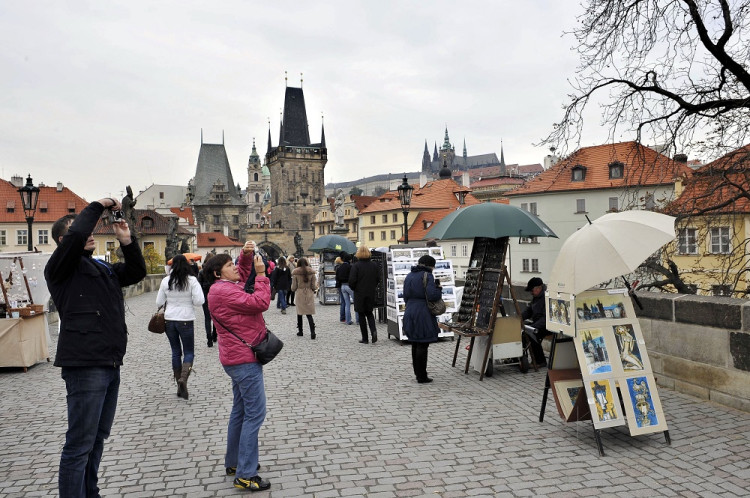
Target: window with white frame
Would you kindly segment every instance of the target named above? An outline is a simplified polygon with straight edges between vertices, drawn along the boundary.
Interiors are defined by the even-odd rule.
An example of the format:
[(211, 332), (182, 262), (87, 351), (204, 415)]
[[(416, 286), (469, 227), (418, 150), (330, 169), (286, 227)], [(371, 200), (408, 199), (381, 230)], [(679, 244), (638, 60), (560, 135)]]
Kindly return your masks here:
[(386, 223), (388, 222), (388, 218), (387, 214), (383, 214), (382, 217), (382, 223)]
[(538, 273), (539, 271), (539, 260), (537, 259), (531, 259), (531, 271), (534, 272)]
[(730, 251), (730, 244), (729, 227), (715, 227), (709, 229), (710, 239), (710, 252), (713, 254), (728, 254)]
[(452, 257), (456, 257), (457, 255), (457, 245), (454, 244), (450, 246), (450, 252)]
[(461, 256), (464, 257), (468, 257), (468, 245), (466, 244), (462, 244), (461, 249)]
[(390, 230), (390, 238), (393, 240), (397, 239), (396, 238), (396, 231), (394, 230)]
[(679, 231), (678, 236), (678, 250), (679, 254), (697, 254), (697, 229), (693, 228), (684, 228)]
[(525, 258), (523, 259), (522, 260), (522, 272), (529, 272), (530, 270), (530, 260), (526, 258)]
[(49, 244), (49, 231), (46, 229), (42, 229), (38, 230), (38, 244)]
[(536, 202), (532, 202), (530, 203), (529, 204), (529, 212), (535, 215), (537, 215), (537, 204)]
[(398, 213), (393, 213), (392, 216), (392, 221), (395, 222), (393, 223), (398, 222)]
[(618, 197), (609, 197), (609, 211), (614, 212), (618, 211), (619, 210), (619, 206)]
[(538, 243), (538, 237), (534, 236), (530, 236), (532, 237), (523, 237), (519, 238), (519, 244), (527, 244)]
[(586, 211), (586, 204), (585, 199), (576, 199), (576, 213), (585, 213)]
[(370, 241), (374, 241), (375, 239), (375, 235), (373, 231), (370, 231), (368, 234), (368, 238)]
[(17, 233), (17, 244), (20, 245), (27, 245), (28, 243), (27, 234), (27, 230), (25, 229), (21, 229), (16, 231)]
[(381, 231), (381, 240), (386, 240), (386, 231)]
[(0, 230), (0, 245), (7, 245), (7, 239), (6, 230)]
[(520, 207), (521, 207), (522, 210), (528, 211), (528, 203), (521, 203)]

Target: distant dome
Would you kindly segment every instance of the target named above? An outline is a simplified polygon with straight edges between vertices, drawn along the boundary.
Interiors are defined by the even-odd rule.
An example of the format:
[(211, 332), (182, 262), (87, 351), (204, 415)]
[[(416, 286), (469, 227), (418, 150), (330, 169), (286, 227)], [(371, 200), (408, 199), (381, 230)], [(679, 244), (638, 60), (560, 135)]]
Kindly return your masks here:
[(444, 162), (442, 167), (439, 172), (439, 177), (441, 180), (444, 179), (451, 179), (452, 177), (451, 171), (449, 169), (446, 162)]
[(265, 165), (263, 165), (261, 171), (262, 176), (270, 176), (270, 172), (267, 166)]

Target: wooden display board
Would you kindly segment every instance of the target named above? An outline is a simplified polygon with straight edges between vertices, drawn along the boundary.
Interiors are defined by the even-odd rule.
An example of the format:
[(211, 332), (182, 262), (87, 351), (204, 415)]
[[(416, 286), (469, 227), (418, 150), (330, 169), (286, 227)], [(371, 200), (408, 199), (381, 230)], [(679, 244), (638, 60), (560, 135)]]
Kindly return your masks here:
[[(560, 416), (567, 421), (592, 420), (600, 456), (604, 455), (599, 431), (610, 427), (627, 425), (631, 436), (663, 432), (668, 445), (670, 439), (646, 347), (631, 300), (626, 289), (584, 291), (571, 300), (568, 296), (547, 297), (548, 312), (554, 308), (559, 313), (546, 321), (552, 330), (565, 331), (569, 337), (564, 338), (563, 334), (555, 335), (539, 420), (543, 421), (548, 391), (552, 389)], [(578, 406), (580, 400), (574, 402), (563, 395), (572, 385), (572, 372), (576, 372), (581, 389), (576, 391), (578, 398), (584, 399), (588, 409), (588, 418), (579, 418), (581, 413), (573, 413), (571, 405)], [(565, 323), (567, 317), (574, 316), (570, 324)], [(573, 362), (577, 363), (577, 368), (570, 368)]]

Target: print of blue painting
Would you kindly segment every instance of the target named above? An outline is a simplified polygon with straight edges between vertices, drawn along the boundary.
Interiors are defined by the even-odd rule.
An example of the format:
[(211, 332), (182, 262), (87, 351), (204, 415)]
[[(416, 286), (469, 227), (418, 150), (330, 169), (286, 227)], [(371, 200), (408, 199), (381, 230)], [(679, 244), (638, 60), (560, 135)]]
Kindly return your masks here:
[(658, 425), (659, 423), (653, 403), (650, 391), (650, 387), (647, 379), (644, 375), (643, 377), (635, 377), (626, 379), (631, 402), (634, 410), (636, 424), (638, 428)]
[(580, 331), (581, 344), (587, 368), (590, 375), (603, 373), (612, 372), (612, 368), (609, 357), (603, 334), (601, 329), (586, 329)]

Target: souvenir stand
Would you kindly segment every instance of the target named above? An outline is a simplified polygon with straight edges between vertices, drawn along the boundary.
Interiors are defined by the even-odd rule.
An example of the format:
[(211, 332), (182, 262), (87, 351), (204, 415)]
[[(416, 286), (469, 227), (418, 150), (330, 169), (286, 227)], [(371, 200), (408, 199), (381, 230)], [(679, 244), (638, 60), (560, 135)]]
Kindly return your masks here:
[[(521, 343), (521, 327), (520, 318), (521, 312), (512, 286), (508, 285), (517, 316), (509, 318), (502, 301), (503, 286), (510, 283), (510, 277), (504, 263), (508, 249), (509, 237), (492, 238), (482, 237), (475, 237), (460, 304), (451, 321), (439, 325), (445, 330), (458, 334), (452, 365), (455, 367), (462, 336), (470, 339), (464, 373), (468, 373), (476, 338), (487, 337), (486, 344), (481, 365), (480, 380), (485, 376), (491, 348), (496, 339), (510, 331), (515, 335), (519, 344)], [(521, 371), (528, 370), (528, 364), (521, 361)], [(517, 353), (519, 357), (524, 358), (522, 346)], [(497, 314), (502, 314), (499, 321)]]
[(378, 323), (387, 323), (386, 298), (387, 280), (388, 276), (387, 257), (387, 253), (374, 249), (370, 251), (371, 255), (371, 261), (378, 265), (380, 277), (376, 290), (375, 305), (375, 309), (377, 312)]
[(339, 290), (336, 286), (336, 273), (334, 267), (334, 260), (341, 255), (341, 251), (324, 250), (320, 252), (320, 262), (318, 274), (319, 295), (319, 302), (322, 304), (340, 304), (340, 299)]
[[(457, 311), (456, 289), (452, 265), (452, 261), (443, 259), (442, 247), (394, 247), (388, 252), (387, 261), (387, 282), (386, 303), (387, 327), (388, 337), (393, 336), (397, 339), (403, 341), (409, 340), (403, 329), (403, 317), (406, 306), (403, 296), (403, 285), (406, 277), (422, 256), (429, 255), (436, 259), (436, 265), (433, 271), (434, 278), (439, 280), (446, 305), (446, 313), (437, 317), (439, 324), (448, 322), (453, 312)], [(441, 328), (438, 337), (454, 337), (454, 332)]]
[(38, 286), (40, 277), (43, 278), (43, 268), (49, 255), (44, 257), (32, 253), (26, 258), (33, 261), (30, 268), (24, 264), (24, 256), (2, 255), (0, 261), (0, 367), (23, 367), (25, 372), (29, 366), (49, 358), (47, 319), (44, 312), (44, 304), (35, 304), (34, 294), (40, 294), (41, 299), (49, 297), (43, 282), (44, 292), (34, 292)]
[(642, 333), (627, 289), (586, 290), (576, 295), (559, 292), (546, 292), (547, 330), (558, 332), (553, 339), (539, 420), (543, 421), (549, 391), (552, 390), (559, 415), (567, 422), (592, 420), (599, 455), (604, 456), (600, 431), (605, 428), (627, 425), (631, 436), (663, 432), (667, 445), (671, 443), (657, 388)]

